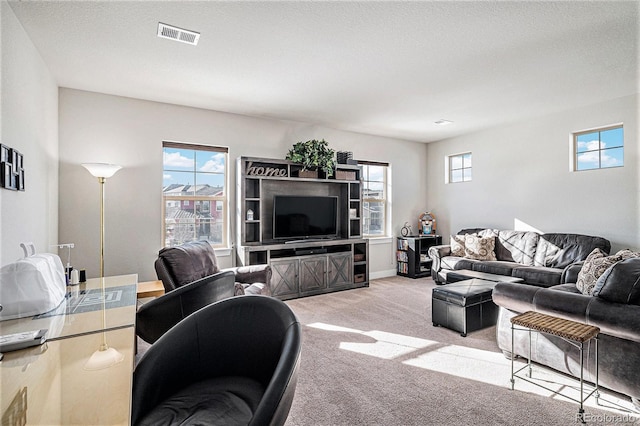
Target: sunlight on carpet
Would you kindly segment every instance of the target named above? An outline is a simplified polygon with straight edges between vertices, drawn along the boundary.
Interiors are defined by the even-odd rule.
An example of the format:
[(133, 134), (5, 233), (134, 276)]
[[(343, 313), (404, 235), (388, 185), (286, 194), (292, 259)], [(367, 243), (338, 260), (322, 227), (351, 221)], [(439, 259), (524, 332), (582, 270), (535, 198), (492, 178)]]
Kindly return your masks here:
[[(401, 361), (403, 364), (502, 387), (510, 388), (511, 362), (500, 353), (456, 345), (449, 345), (442, 347), (433, 347), (441, 342), (377, 330), (365, 331), (318, 322), (307, 325), (309, 327), (332, 332), (351, 333), (371, 338), (372, 342), (354, 342), (344, 341), (339, 344), (340, 349), (382, 359), (391, 360), (417, 352), (415, 357)], [(563, 401), (576, 402), (580, 397), (578, 380), (553, 372), (534, 364), (532, 381), (533, 380), (551, 390), (545, 389), (523, 380), (516, 378), (514, 391), (530, 393)], [(640, 413), (635, 412), (630, 401), (623, 400), (601, 388), (598, 406), (593, 396), (584, 403), (585, 407), (595, 407), (611, 411), (617, 416), (631, 415), (635, 419)], [(518, 358), (515, 362), (515, 370), (525, 365), (526, 361)], [(585, 396), (591, 391), (592, 387), (585, 385)], [(561, 395), (556, 392), (561, 392), (566, 395)]]
[(307, 326), (329, 331), (336, 331), (354, 333), (372, 338), (375, 341), (366, 343), (360, 342), (341, 342), (339, 348), (345, 350), (359, 353), (383, 359), (393, 359), (403, 355), (408, 354), (418, 349), (425, 348), (431, 345), (437, 344), (437, 342), (419, 338), (375, 330), (367, 332), (343, 327), (335, 326), (323, 323), (314, 323)]

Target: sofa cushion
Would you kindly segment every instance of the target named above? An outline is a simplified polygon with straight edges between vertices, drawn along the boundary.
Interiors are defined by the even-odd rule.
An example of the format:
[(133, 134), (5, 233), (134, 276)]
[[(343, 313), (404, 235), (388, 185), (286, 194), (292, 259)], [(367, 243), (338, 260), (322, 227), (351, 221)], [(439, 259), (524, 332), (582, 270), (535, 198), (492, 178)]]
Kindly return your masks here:
[(548, 287), (560, 284), (562, 273), (562, 269), (538, 266), (518, 266), (517, 263), (514, 267), (511, 275), (518, 278), (522, 278), (526, 283), (542, 287)]
[(451, 255), (458, 257), (464, 257), (465, 254), (464, 235), (450, 235), (450, 241)]
[(604, 272), (597, 281), (592, 295), (611, 302), (626, 304), (640, 305), (640, 258), (634, 257), (625, 260), (619, 261)]
[(564, 268), (570, 264), (579, 261), (585, 260), (588, 255), (596, 248), (602, 249), (605, 253), (609, 253), (611, 247), (609, 241), (603, 238), (576, 234), (554, 233), (549, 233), (540, 235), (534, 258), (534, 266), (540, 266), (556, 268)]
[(580, 294), (580, 292), (573, 283), (568, 283), (570, 284), (562, 284), (551, 287), (552, 290), (565, 292), (569, 293)]
[(535, 232), (531, 232), (508, 230), (499, 231), (495, 246), (495, 251), (497, 260), (514, 262), (533, 267), (535, 254), (540, 234)]
[(510, 276), (512, 275), (512, 270), (517, 265), (513, 262), (501, 261), (483, 261), (472, 264), (472, 270), (479, 272), (482, 272), (499, 275)]
[(456, 270), (465, 269), (472, 270), (474, 264), (482, 262), (478, 260), (469, 259), (462, 257), (451, 256), (447, 256), (441, 259), (441, 268), (447, 270)]
[(464, 239), (465, 251), (465, 257), (470, 259), (481, 260), (496, 260), (495, 253), (495, 237), (483, 237), (475, 235), (465, 235)]

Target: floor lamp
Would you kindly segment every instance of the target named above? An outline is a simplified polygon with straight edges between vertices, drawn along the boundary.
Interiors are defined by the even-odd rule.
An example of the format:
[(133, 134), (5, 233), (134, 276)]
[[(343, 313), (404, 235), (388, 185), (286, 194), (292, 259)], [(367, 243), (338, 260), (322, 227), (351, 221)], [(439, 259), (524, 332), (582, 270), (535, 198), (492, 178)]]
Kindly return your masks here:
[(86, 168), (94, 177), (97, 177), (100, 185), (100, 275), (102, 294), (102, 305), (103, 339), (99, 349), (93, 353), (84, 366), (84, 370), (97, 370), (107, 368), (120, 362), (124, 359), (124, 355), (119, 352), (114, 348), (110, 348), (106, 341), (106, 310), (106, 297), (104, 277), (104, 239), (105, 234), (104, 215), (104, 206), (105, 202), (104, 187), (107, 178), (111, 177), (123, 167), (114, 164), (98, 163), (85, 163), (81, 165)]

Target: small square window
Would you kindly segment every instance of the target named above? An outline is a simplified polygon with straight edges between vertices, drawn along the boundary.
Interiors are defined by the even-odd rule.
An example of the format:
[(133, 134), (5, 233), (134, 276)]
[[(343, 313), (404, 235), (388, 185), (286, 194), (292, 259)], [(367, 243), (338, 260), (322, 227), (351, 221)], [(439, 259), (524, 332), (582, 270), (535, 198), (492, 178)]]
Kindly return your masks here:
[(455, 155), (448, 156), (447, 167), (448, 165), (447, 183), (454, 183), (472, 181), (472, 153), (464, 153)]
[(578, 171), (618, 167), (624, 166), (624, 141), (623, 126), (619, 125), (600, 129), (574, 133), (573, 135), (574, 147), (574, 171)]

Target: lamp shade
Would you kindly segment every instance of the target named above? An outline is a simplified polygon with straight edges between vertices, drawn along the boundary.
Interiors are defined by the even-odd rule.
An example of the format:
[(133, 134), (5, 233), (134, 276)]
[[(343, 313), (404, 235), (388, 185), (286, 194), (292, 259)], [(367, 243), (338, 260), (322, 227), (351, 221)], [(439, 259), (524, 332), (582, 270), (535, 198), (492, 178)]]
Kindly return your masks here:
[(100, 178), (109, 178), (113, 176), (116, 172), (123, 167), (118, 165), (113, 164), (103, 163), (83, 163), (82, 166), (86, 168), (93, 176)]

